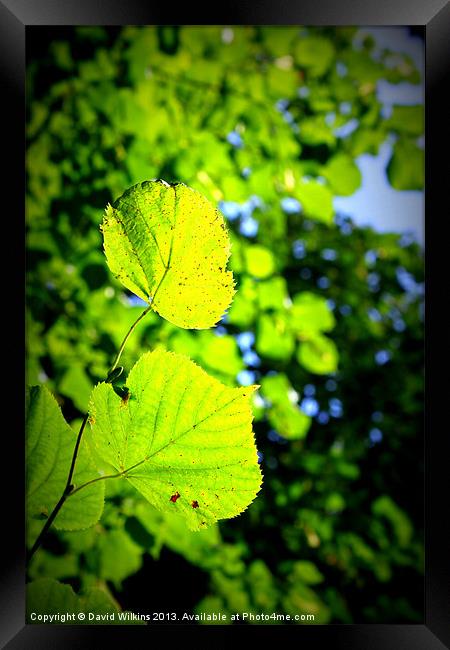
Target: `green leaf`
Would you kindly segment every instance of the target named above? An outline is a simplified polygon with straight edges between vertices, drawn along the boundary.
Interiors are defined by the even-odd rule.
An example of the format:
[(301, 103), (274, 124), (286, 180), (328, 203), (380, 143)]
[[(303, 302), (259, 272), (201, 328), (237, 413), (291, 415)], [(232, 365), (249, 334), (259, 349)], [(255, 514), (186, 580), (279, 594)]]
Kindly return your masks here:
[(285, 97), (289, 98), (294, 97), (298, 88), (298, 73), (292, 69), (286, 69), (288, 70), (281, 69), (275, 65), (268, 68), (267, 75), (267, 84), (269, 93), (276, 97)]
[(269, 400), (270, 405), (267, 414), (270, 423), (280, 435), (289, 440), (301, 439), (305, 437), (310, 427), (311, 422), (311, 418), (304, 414), (297, 406), (298, 396), (284, 374), (278, 374), (264, 377), (261, 382), (261, 387), (264, 397)]
[(386, 133), (382, 128), (375, 129), (363, 128), (359, 128), (350, 136), (349, 140), (353, 157), (355, 158), (364, 153), (375, 155), (377, 155), (381, 144), (386, 140)]
[(419, 148), (414, 142), (408, 139), (402, 138), (395, 143), (393, 150), (393, 154), (387, 166), (387, 174), (392, 187), (397, 190), (422, 190), (424, 183), (424, 150)]
[(385, 72), (384, 66), (379, 62), (374, 60), (368, 52), (356, 51), (350, 48), (342, 52), (341, 59), (348, 69), (348, 76), (358, 81), (360, 85), (359, 90), (360, 94), (368, 94), (374, 91), (376, 82), (379, 78), (384, 78)]
[(79, 570), (78, 559), (75, 554), (55, 555), (41, 548), (40, 552), (35, 554), (32, 558), (28, 569), (28, 573), (31, 579), (36, 579), (40, 577), (48, 577), (58, 579), (65, 579), (78, 576)]
[[(119, 615), (120, 610), (117, 604), (105, 590), (97, 588), (93, 588), (80, 595), (76, 594), (70, 585), (61, 583), (51, 578), (41, 578), (28, 584), (26, 590), (26, 605), (27, 623), (34, 624), (66, 624), (70, 625), (97, 624), (136, 624), (136, 621), (129, 621), (125, 616), (124, 620), (120, 620)], [(86, 615), (79, 618), (79, 614)]]
[(300, 138), (303, 143), (313, 146), (325, 144), (331, 147), (334, 147), (336, 140), (333, 130), (327, 123), (324, 116), (319, 114), (307, 117), (301, 120), (299, 124), (300, 130)]
[(358, 478), (360, 474), (360, 471), (357, 465), (342, 460), (336, 463), (336, 471), (342, 476), (351, 480), (354, 480)]
[(186, 357), (159, 349), (143, 355), (130, 372), (126, 384), (130, 396), (124, 403), (109, 384), (101, 383), (93, 390), (90, 406), (91, 433), (88, 437), (91, 446), (99, 457), (119, 472), (160, 511), (181, 514), (191, 530), (198, 530), (221, 519), (238, 515), (252, 502), (260, 488), (261, 476), (251, 427), (252, 415), (250, 397), (256, 387), (229, 388), (209, 376)]
[(337, 154), (328, 161), (321, 171), (321, 175), (325, 177), (329, 182), (331, 187), (336, 194), (340, 196), (350, 196), (361, 186), (361, 173), (358, 167), (351, 157), (346, 154)]
[(142, 550), (130, 537), (124, 530), (119, 529), (111, 530), (100, 536), (98, 543), (100, 577), (113, 582), (116, 589), (120, 590), (121, 582), (130, 575), (134, 574), (141, 568), (142, 562)]
[(230, 375), (234, 377), (244, 368), (244, 364), (239, 352), (239, 349), (235, 339), (230, 335), (217, 336), (211, 332), (203, 332), (204, 336), (200, 341), (200, 347), (198, 359), (203, 367), (207, 370), (222, 376)]
[(384, 127), (401, 133), (405, 133), (416, 137), (422, 135), (424, 131), (424, 105), (410, 106), (395, 105), (391, 115), (385, 122)]
[(307, 561), (298, 561), (294, 562), (290, 572), (290, 574), (294, 579), (304, 583), (314, 585), (323, 582), (324, 577), (320, 571), (319, 571), (314, 563)]
[(331, 492), (326, 499), (325, 503), (325, 507), (326, 511), (332, 514), (342, 511), (345, 507), (345, 500), (342, 495), (337, 492)]
[(156, 312), (179, 327), (201, 329), (212, 327), (222, 316), (230, 304), (234, 293), (233, 274), (225, 269), (231, 249), (223, 217), (218, 210), (198, 192), (182, 184), (169, 185), (162, 180), (141, 182), (128, 190), (112, 205), (108, 205), (102, 225), (105, 252), (110, 270), (126, 287), (151, 305)]
[(327, 224), (331, 224), (333, 216), (333, 196), (329, 188), (315, 181), (303, 181), (298, 184), (296, 190), (296, 196), (301, 203), (306, 216), (314, 218)]
[(305, 615), (314, 615), (314, 620), (310, 623), (319, 624), (324, 624), (328, 623), (331, 617), (331, 613), (329, 609), (314, 591), (305, 585), (298, 582), (293, 584), (287, 594), (283, 599), (283, 604), (284, 610), (292, 615), (304, 614)]
[(304, 439), (311, 425), (311, 419), (301, 411), (293, 404), (286, 402), (282, 404), (277, 404), (268, 410), (268, 419), (271, 424), (282, 437), (291, 440)]
[(258, 303), (261, 310), (280, 310), (285, 307), (289, 297), (285, 278), (281, 276), (278, 276), (266, 281), (259, 282), (256, 287), (258, 299)]
[(286, 320), (282, 314), (263, 314), (259, 317), (257, 329), (256, 342), (255, 346), (258, 353), (263, 356), (270, 359), (279, 359), (286, 360), (290, 359), (295, 348), (295, 342), (292, 333), (289, 331)]
[(201, 599), (194, 608), (195, 613), (201, 616), (211, 616), (212, 620), (205, 621), (201, 620), (201, 624), (216, 625), (231, 625), (230, 615), (224, 622), (217, 618), (217, 612), (225, 612), (226, 610), (223, 600), (220, 597), (208, 595)]
[(254, 604), (257, 609), (272, 613), (276, 609), (278, 598), (278, 591), (274, 577), (265, 562), (259, 559), (252, 562), (248, 568), (247, 579)]
[(72, 552), (76, 554), (84, 553), (90, 549), (96, 544), (98, 536), (98, 532), (94, 526), (88, 529), (79, 531), (68, 531), (61, 533), (61, 537), (70, 550)]
[(338, 354), (336, 346), (332, 340), (320, 334), (315, 334), (309, 339), (302, 342), (299, 346), (297, 353), (297, 358), (300, 364), (310, 371), (316, 374), (328, 374), (336, 371), (338, 363)]
[(294, 295), (293, 302), (290, 312), (290, 323), (295, 332), (300, 335), (309, 333), (330, 331), (335, 325), (335, 319), (332, 312), (329, 307), (325, 298), (314, 293), (305, 291)]
[(309, 36), (301, 38), (295, 47), (295, 57), (296, 61), (300, 66), (305, 67), (312, 76), (318, 77), (325, 73), (333, 61), (334, 55), (334, 47), (330, 40), (320, 36)]
[(269, 27), (261, 27), (261, 37), (262, 35), (264, 45), (272, 56), (279, 57), (289, 54), (292, 46), (292, 42), (297, 36), (298, 28), (294, 26), (290, 27), (271, 26)]
[(394, 533), (396, 535), (400, 547), (407, 547), (412, 539), (413, 532), (413, 528), (410, 520), (406, 513), (387, 495), (382, 495), (375, 500), (372, 504), (372, 512), (377, 516), (386, 518), (391, 523)]
[(268, 249), (260, 245), (252, 245), (245, 248), (244, 252), (246, 264), (247, 272), (254, 277), (263, 279), (272, 275), (275, 269), (275, 259), (273, 253)]
[(85, 411), (93, 386), (84, 369), (81, 364), (73, 363), (67, 369), (59, 385), (59, 391), (61, 394), (71, 398), (74, 404), (80, 411)]
[(257, 295), (257, 285), (253, 279), (249, 277), (244, 277), (242, 280), (237, 293), (234, 299), (228, 314), (228, 321), (242, 328), (248, 327), (253, 321), (257, 312), (255, 303)]
[[(45, 521), (64, 492), (77, 435), (66, 422), (55, 399), (43, 385), (30, 388), (27, 395), (26, 441), (26, 493), (27, 515), (28, 520), (39, 519)], [(64, 530), (76, 530), (90, 527), (98, 521), (103, 510), (104, 486), (101, 480), (69, 497), (57, 516), (54, 523), (55, 527)], [(81, 443), (72, 483), (76, 487), (99, 475), (92, 463), (86, 447)]]
[(220, 568), (223, 558), (220, 533), (218, 525), (213, 525), (206, 529), (194, 532), (186, 531), (185, 523), (182, 518), (174, 514), (163, 514), (146, 502), (141, 502), (136, 507), (135, 516), (144, 527), (154, 538), (153, 548), (149, 549), (154, 558), (158, 559), (161, 546), (165, 545), (173, 551), (180, 554), (193, 564), (205, 568)]
[(79, 612), (79, 600), (70, 585), (64, 585), (53, 579), (47, 578), (43, 578), (28, 584), (26, 596), (27, 614), (28, 623), (33, 623), (32, 613), (44, 615), (54, 615), (65, 612)]

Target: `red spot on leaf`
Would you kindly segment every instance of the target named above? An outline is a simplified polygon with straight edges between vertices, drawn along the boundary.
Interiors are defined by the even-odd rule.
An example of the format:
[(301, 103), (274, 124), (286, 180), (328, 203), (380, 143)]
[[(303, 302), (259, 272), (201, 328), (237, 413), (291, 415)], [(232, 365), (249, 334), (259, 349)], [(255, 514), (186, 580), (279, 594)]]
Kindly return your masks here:
[(174, 503), (180, 498), (180, 494), (177, 492), (171, 496), (169, 500)]
[(191, 505), (193, 506), (191, 507), (195, 509), (199, 507), (198, 501), (194, 500), (193, 500)]

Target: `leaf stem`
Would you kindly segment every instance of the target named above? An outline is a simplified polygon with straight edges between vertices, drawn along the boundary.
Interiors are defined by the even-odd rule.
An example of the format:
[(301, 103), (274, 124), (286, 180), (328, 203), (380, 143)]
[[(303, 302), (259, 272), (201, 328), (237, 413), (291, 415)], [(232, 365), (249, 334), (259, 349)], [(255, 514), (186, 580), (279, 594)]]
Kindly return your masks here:
[(76, 441), (66, 484), (62, 495), (44, 525), (32, 548), (30, 550), (27, 555), (27, 564), (35, 552), (40, 545), (43, 539), (66, 500), (74, 488), (71, 483), (81, 440), (88, 418), (88, 414), (86, 414), (82, 422)]
[(64, 492), (50, 515), (32, 547), (26, 554), (26, 563), (28, 564), (34, 554), (41, 544), (43, 539), (66, 500), (67, 496), (65, 492)]
[(126, 475), (129, 472), (142, 464), (147, 461), (149, 457), (147, 457), (142, 460), (136, 463), (132, 466), (127, 468), (122, 471), (115, 474), (109, 475), (100, 476), (90, 480), (71, 491), (67, 496), (71, 496), (80, 490), (86, 487), (91, 484), (101, 480), (119, 478)]
[(145, 316), (151, 309), (151, 305), (149, 305), (133, 324), (128, 331), (124, 338), (111, 367), (108, 374), (109, 375), (117, 366), (126, 344), (129, 337), (134, 330), (137, 325)]
[(83, 484), (77, 487), (76, 489), (72, 490), (68, 496), (72, 496), (73, 495), (82, 489), (98, 481), (103, 480), (110, 479), (119, 478), (125, 474), (129, 470), (125, 470), (122, 472), (120, 472), (116, 474), (100, 476), (90, 480)]
[[(43, 539), (48, 531), (67, 498), (83, 487), (102, 479), (120, 477), (122, 474), (99, 477), (90, 481), (75, 489), (72, 484), (72, 480), (78, 455), (80, 445), (84, 430), (90, 413), (86, 413), (84, 417), (78, 433), (73, 453), (67, 480), (63, 493), (45, 523), (42, 529), (32, 547), (27, 553), (27, 565), (34, 554), (41, 544)], [(108, 377), (117, 366), (126, 344), (129, 337), (135, 328), (148, 312), (151, 308), (150, 304), (132, 325), (125, 336), (113, 362), (112, 366), (108, 373)]]

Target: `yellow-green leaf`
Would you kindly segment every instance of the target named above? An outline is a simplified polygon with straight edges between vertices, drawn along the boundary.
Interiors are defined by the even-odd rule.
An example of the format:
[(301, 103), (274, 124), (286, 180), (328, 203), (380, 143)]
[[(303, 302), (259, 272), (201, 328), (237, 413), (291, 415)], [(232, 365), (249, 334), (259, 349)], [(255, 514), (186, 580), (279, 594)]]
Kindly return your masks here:
[(191, 530), (199, 530), (221, 519), (238, 515), (252, 502), (261, 486), (261, 477), (251, 423), (252, 415), (250, 398), (256, 387), (230, 388), (208, 375), (187, 357), (159, 349), (143, 355), (130, 372), (126, 384), (129, 392), (126, 399), (120, 398), (109, 384), (101, 383), (93, 390), (90, 406), (91, 431), (86, 434), (94, 453), (130, 482), (151, 503), (160, 511), (182, 515)]
[(124, 193), (112, 206), (108, 205), (102, 225), (105, 252), (110, 270), (128, 289), (149, 303), (158, 314), (179, 327), (199, 329), (209, 328), (218, 322), (230, 304), (234, 293), (234, 283), (232, 274), (226, 267), (230, 252), (230, 243), (223, 217), (217, 209), (197, 191), (180, 183), (171, 185), (161, 180), (139, 183)]

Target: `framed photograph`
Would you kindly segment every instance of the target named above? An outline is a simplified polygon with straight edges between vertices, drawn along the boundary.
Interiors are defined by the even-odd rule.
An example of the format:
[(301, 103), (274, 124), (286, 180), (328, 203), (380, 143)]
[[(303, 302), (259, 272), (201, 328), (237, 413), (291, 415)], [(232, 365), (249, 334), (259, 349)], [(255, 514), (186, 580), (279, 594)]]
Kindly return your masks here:
[[(426, 373), (433, 343), (447, 352), (442, 289), (446, 238), (440, 234), (446, 203), (446, 136), (450, 11), (444, 0), (420, 3), (282, 3), (220, 6), (216, 14), (141, 4), (0, 0), (0, 58), (3, 85), (6, 179), (5, 248), (24, 252), (24, 266), (5, 254), (15, 282), (5, 338), (8, 396), (19, 384), (25, 388), (23, 428), (10, 415), (13, 400), (5, 394), (5, 483), (1, 620), (2, 648), (93, 647), (111, 634), (163, 640), (178, 632), (232, 641), (234, 636), (259, 634), (348, 648), (450, 648), (448, 530), (445, 502), (448, 486), (442, 417), (446, 394), (440, 373)], [(25, 342), (25, 382), (16, 355)], [(425, 312), (425, 294), (437, 294)]]

